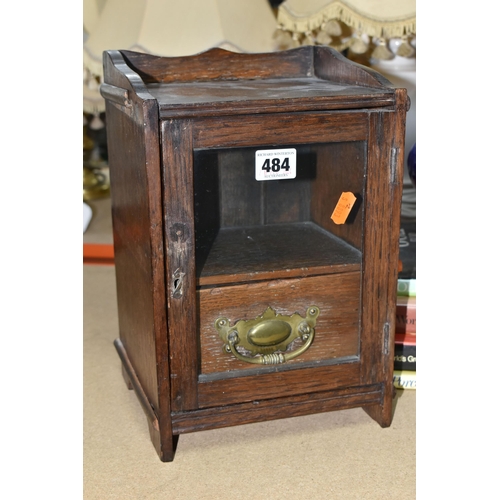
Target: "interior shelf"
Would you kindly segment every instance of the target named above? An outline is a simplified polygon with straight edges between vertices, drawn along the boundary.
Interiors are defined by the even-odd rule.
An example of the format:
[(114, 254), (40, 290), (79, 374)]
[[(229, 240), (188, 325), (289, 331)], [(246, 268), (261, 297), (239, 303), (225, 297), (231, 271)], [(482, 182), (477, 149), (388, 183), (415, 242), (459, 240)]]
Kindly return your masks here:
[(218, 233), (209, 251), (197, 251), (197, 285), (201, 286), (233, 283), (237, 282), (309, 276), (323, 274), (357, 271), (361, 270), (361, 252), (341, 239), (329, 233), (311, 221), (294, 223), (221, 228)]

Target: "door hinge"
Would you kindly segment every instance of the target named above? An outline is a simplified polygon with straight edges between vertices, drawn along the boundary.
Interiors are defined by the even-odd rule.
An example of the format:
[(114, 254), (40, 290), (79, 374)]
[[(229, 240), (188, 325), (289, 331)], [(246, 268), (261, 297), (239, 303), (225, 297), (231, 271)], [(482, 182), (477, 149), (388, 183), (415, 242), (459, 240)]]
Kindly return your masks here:
[(383, 353), (384, 355), (388, 355), (390, 351), (390, 324), (386, 322), (384, 325), (383, 330)]
[(391, 148), (390, 157), (390, 183), (393, 184), (397, 184), (397, 180), (398, 178), (397, 174), (398, 168), (398, 160), (399, 156), (400, 148)]

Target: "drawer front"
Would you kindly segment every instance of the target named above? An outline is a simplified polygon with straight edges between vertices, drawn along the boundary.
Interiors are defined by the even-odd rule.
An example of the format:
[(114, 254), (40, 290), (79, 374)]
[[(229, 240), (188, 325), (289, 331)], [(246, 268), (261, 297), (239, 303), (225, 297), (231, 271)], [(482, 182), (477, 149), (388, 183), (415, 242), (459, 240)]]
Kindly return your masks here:
[[(243, 354), (244, 359), (239, 359), (227, 348), (221, 330), (215, 327), (218, 318), (229, 320), (229, 330), (240, 320), (248, 321), (248, 328), (254, 336), (272, 322), (274, 316), (278, 315), (273, 324), (278, 321), (282, 327), (276, 332), (271, 332), (281, 350), (276, 352), (286, 353), (291, 359), (282, 363), (276, 362), (276, 366), (286, 368), (321, 362), (331, 362), (358, 356), (360, 337), (360, 272), (310, 277), (299, 279), (277, 280), (199, 290), (201, 365), (201, 374), (213, 378), (244, 376), (248, 370), (265, 369), (267, 365), (255, 364), (251, 358), (261, 357), (265, 354), (258, 354), (258, 345), (252, 352), (243, 347), (244, 341), (238, 343), (236, 349)], [(313, 307), (320, 310), (315, 320), (313, 341), (307, 349), (295, 358), (293, 353), (305, 343), (298, 337), (287, 347), (283, 347), (286, 343), (279, 344), (280, 337), (286, 336), (287, 328), (287, 319), (296, 313), (302, 318), (294, 317), (299, 322), (307, 318), (307, 309)], [(257, 339), (249, 343), (262, 344), (267, 340)], [(269, 347), (266, 352), (271, 352), (274, 347)], [(267, 311), (267, 316), (260, 318)]]
[[(199, 290), (200, 373), (198, 380), (198, 403), (200, 408), (285, 397), (359, 385), (361, 375), (359, 356), (361, 335), (360, 326), (361, 275), (358, 271), (342, 274), (318, 276), (296, 279), (278, 280)], [(255, 364), (240, 359), (224, 348), (224, 341), (215, 325), (219, 318), (228, 318), (231, 328), (241, 320), (254, 320), (271, 308), (276, 315), (292, 316), (297, 313), (306, 320), (306, 312), (311, 306), (319, 310), (314, 327), (314, 338), (308, 349), (296, 357), (283, 363), (269, 364)], [(285, 349), (285, 354), (293, 353), (305, 343), (298, 337)], [(245, 356), (253, 355), (241, 349)]]

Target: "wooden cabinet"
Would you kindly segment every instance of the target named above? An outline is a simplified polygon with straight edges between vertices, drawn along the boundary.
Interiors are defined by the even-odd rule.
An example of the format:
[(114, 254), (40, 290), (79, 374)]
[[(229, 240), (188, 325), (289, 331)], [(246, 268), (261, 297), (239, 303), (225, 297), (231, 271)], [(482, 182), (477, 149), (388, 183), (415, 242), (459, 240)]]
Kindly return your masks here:
[[(216, 49), (195, 56), (166, 58), (125, 51), (107, 51), (104, 56), (104, 81), (100, 91), (105, 96), (120, 336), (115, 343), (129, 388), (134, 388), (148, 418), (152, 440), (162, 461), (172, 461), (178, 434), (317, 412), (362, 407), (383, 427), (391, 424), (393, 391), (392, 382), (399, 223), (403, 171), (405, 120), (408, 102), (405, 89), (394, 89), (383, 77), (325, 47), (304, 47), (283, 52), (260, 54), (238, 54)], [(340, 220), (331, 220), (335, 210)]]

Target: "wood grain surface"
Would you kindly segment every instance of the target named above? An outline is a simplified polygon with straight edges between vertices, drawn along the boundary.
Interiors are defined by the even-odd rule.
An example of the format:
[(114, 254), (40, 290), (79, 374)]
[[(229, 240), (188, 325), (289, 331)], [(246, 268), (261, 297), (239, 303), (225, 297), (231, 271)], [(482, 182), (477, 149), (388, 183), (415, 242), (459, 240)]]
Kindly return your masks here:
[(244, 370), (255, 368), (254, 365), (237, 360), (232, 354), (224, 353), (222, 349), (223, 343), (214, 325), (218, 317), (227, 317), (233, 326), (237, 321), (254, 319), (261, 315), (270, 307), (278, 314), (289, 315), (297, 313), (305, 318), (308, 306), (316, 306), (321, 310), (316, 323), (314, 342), (306, 352), (288, 363), (295, 365), (308, 361), (320, 361), (358, 355), (360, 338), (360, 272), (335, 275), (317, 276), (299, 279), (276, 280), (233, 286), (218, 287), (202, 289), (198, 292), (200, 317), (201, 374), (224, 372), (230, 370)]
[[(385, 78), (326, 47), (303, 47), (289, 51), (267, 54), (238, 54), (219, 49), (188, 57), (160, 57), (128, 51), (109, 51), (104, 55), (106, 104), (121, 353), (147, 414), (151, 438), (162, 461), (172, 461), (178, 433), (343, 408), (362, 407), (383, 427), (392, 421), (392, 383), (399, 226), (404, 150), (405, 119), (408, 103), (405, 89), (396, 89)], [(304, 313), (312, 304), (320, 308), (314, 341), (308, 350), (284, 365), (256, 367), (225, 353), (213, 322), (222, 315), (234, 322), (258, 317), (270, 306), (282, 314)], [(296, 147), (299, 162), (296, 180), (256, 182), (253, 155), (257, 149)], [(336, 225), (329, 219), (342, 192), (352, 192), (356, 200), (344, 224)]]

